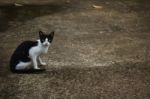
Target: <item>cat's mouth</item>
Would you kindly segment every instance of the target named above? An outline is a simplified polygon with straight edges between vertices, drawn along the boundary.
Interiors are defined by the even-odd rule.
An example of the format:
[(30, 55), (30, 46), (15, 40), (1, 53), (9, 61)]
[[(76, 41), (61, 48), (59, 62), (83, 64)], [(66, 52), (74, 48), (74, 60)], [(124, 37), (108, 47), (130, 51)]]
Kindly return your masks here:
[(49, 44), (45, 43), (47, 44), (42, 44), (45, 46), (49, 46)]

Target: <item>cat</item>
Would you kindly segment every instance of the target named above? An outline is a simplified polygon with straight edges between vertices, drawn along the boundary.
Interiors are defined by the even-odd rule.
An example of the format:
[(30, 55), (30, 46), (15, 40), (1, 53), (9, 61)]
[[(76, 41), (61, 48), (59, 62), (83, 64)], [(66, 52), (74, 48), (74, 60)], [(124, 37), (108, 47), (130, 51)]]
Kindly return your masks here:
[(48, 51), (49, 47), (51, 44), (53, 40), (54, 36), (54, 31), (49, 34), (45, 34), (44, 32), (40, 31), (39, 32), (39, 39), (36, 41), (25, 41), (20, 44), (16, 49), (12, 55), (10, 59), (10, 70), (13, 72), (30, 72), (39, 71), (43, 71), (46, 69), (42, 69), (37, 65), (46, 65), (46, 63), (41, 60), (40, 55), (42, 54), (46, 54)]

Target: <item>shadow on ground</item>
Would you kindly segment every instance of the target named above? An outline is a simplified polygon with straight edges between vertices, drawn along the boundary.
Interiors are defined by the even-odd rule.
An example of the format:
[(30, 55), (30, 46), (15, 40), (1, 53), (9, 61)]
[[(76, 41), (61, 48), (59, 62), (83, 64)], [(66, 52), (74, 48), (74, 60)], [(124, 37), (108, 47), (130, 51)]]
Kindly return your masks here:
[(64, 6), (63, 8), (62, 6), (58, 4), (54, 4), (40, 5), (30, 5), (16, 6), (12, 4), (13, 5), (6, 5), (0, 6), (0, 21), (1, 19), (0, 26), (0, 32), (4, 32), (6, 30), (12, 25), (14, 25), (19, 26), (19, 25), (24, 23), (24, 22), (34, 18), (46, 15), (51, 15), (49, 14), (57, 13), (64, 10)]
[[(112, 66), (104, 67), (80, 68), (72, 67), (72, 68), (68, 66), (60, 68), (52, 68), (48, 71), (40, 74), (10, 74), (7, 78), (5, 77), (1, 77), (1, 79), (3, 79), (1, 83), (0, 97), (2, 98), (9, 99), (13, 97), (16, 98), (29, 98), (31, 97), (35, 99), (38, 98), (53, 99), (57, 99), (61, 98), (66, 99), (66, 98), (71, 99), (77, 99), (75, 98), (82, 99), (97, 99), (101, 98), (108, 99), (112, 99), (112, 97), (116, 99), (122, 98), (133, 99), (139, 98), (148, 99), (149, 95), (149, 79), (150, 71), (149, 64), (148, 62), (145, 62), (141, 63), (125, 63), (123, 64), (117, 63)], [(18, 78), (19, 75), (21, 77), (17, 81), (16, 77)], [(9, 83), (8, 81), (6, 86), (5, 83), (9, 78)]]

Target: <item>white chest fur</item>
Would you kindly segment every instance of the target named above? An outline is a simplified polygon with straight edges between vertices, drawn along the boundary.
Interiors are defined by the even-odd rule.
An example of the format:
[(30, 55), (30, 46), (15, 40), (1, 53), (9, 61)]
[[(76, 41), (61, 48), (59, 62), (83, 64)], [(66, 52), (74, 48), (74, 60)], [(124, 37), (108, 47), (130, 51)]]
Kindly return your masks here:
[(43, 46), (38, 39), (38, 45), (34, 47), (32, 47), (29, 51), (29, 55), (32, 56), (39, 56), (39, 55), (47, 53), (48, 51), (49, 46)]

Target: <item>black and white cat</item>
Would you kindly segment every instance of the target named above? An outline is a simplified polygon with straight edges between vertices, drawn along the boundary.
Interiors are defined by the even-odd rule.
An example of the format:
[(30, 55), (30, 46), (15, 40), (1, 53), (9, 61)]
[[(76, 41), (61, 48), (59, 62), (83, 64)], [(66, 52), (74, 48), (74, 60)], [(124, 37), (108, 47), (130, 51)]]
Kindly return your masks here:
[(54, 36), (54, 32), (49, 33), (51, 34), (46, 34), (41, 31), (39, 31), (39, 35), (40, 39), (36, 41), (25, 41), (20, 44), (16, 49), (12, 55), (10, 61), (10, 68), (12, 72), (21, 72), (40, 71), (45, 69), (41, 69), (37, 66), (40, 65), (46, 65), (46, 63), (41, 61), (40, 55), (43, 54), (47, 53), (48, 51), (48, 49), (52, 42)]

